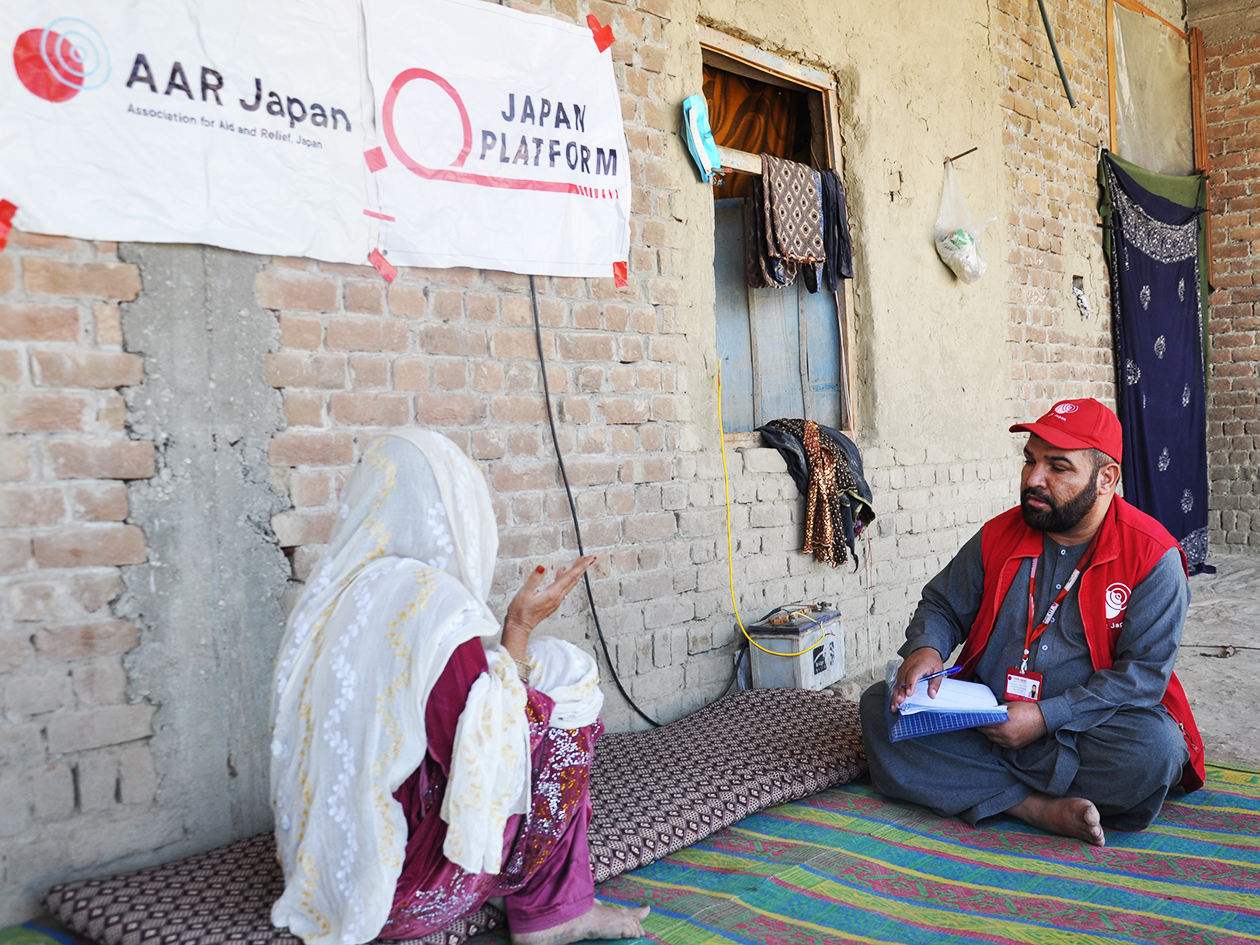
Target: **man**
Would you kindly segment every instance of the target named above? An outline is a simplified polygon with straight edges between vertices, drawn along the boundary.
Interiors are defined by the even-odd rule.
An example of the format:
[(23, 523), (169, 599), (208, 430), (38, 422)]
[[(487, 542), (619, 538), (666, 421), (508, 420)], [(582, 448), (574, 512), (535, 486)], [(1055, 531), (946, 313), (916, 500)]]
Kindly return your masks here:
[[(1172, 672), (1189, 599), (1184, 554), (1161, 524), (1116, 496), (1123, 442), (1116, 414), (1094, 399), (1064, 400), (1035, 422), (1012, 426), (1011, 432), (1027, 432), (1019, 507), (990, 520), (926, 587), (909, 626), (892, 693), (883, 682), (868, 689), (860, 702), (863, 731), (873, 783), (880, 792), (974, 823), (1003, 811), (1040, 828), (1102, 846), (1105, 828), (1141, 830), (1156, 817), (1168, 790), (1179, 784), (1191, 791), (1204, 783), (1201, 742), (1181, 686)], [(887, 732), (893, 715), (923, 678), (937, 672), (960, 643), (961, 677), (986, 684), (1008, 708), (1010, 721), (891, 743)], [(939, 676), (926, 684), (933, 698), (942, 681)]]

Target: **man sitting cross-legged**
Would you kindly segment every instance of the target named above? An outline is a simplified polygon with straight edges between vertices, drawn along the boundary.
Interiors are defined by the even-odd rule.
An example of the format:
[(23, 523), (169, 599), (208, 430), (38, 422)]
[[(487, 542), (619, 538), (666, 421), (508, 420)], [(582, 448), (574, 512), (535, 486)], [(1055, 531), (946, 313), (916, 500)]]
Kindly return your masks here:
[[(1203, 749), (1183, 690), (1172, 672), (1189, 600), (1184, 554), (1163, 526), (1116, 495), (1123, 442), (1116, 414), (1094, 399), (1061, 401), (1037, 421), (1010, 428), (1028, 433), (1019, 506), (989, 521), (926, 586), (900, 652), (905, 657), (890, 694), (882, 681), (866, 691), (861, 700), (862, 725), (873, 783), (880, 792), (974, 823), (1004, 812), (1049, 831), (1102, 846), (1105, 827), (1134, 831), (1150, 825), (1173, 786), (1195, 789), (1203, 784)], [(937, 672), (960, 644), (961, 677), (985, 684), (1008, 706), (1009, 722), (891, 742), (887, 731), (892, 717), (923, 677)], [(942, 682), (939, 677), (926, 683), (933, 697)]]

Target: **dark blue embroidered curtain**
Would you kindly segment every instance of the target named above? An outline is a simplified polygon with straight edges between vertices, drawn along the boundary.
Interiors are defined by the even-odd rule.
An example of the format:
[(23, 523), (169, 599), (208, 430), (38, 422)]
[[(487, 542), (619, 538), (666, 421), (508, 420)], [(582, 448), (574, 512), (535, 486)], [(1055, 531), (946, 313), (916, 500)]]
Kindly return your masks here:
[(1124, 435), (1123, 477), (1126, 499), (1161, 522), (1181, 544), (1193, 572), (1201, 568), (1206, 558), (1208, 539), (1208, 483), (1206, 437), (1206, 404), (1199, 304), (1199, 212), (1149, 192), (1107, 156), (1105, 166), (1112, 225), (1111, 267), (1117, 380), (1117, 405)]

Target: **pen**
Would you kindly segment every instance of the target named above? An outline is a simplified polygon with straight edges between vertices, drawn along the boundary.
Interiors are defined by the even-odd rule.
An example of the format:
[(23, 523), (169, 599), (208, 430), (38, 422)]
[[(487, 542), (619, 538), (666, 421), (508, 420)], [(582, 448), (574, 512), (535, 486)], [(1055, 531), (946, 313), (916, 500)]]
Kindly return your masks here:
[[(961, 665), (956, 665), (937, 672), (921, 677), (919, 681), (926, 681), (941, 677), (949, 677), (958, 674), (962, 669)], [(904, 685), (898, 688), (904, 689), (909, 688)]]
[(962, 667), (959, 664), (928, 675), (921, 677), (921, 681), (929, 680), (940, 677), (946, 677), (953, 676), (961, 672)]

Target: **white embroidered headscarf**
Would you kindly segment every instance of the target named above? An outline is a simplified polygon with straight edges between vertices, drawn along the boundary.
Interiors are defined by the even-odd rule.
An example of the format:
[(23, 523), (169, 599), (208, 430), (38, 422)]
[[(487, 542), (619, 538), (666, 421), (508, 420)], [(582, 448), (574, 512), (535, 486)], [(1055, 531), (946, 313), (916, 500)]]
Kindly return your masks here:
[[(496, 638), (501, 629), (486, 605), (498, 544), (496, 525), (487, 487), (479, 469), (449, 439), (431, 432), (404, 430), (373, 440), (347, 484), (326, 555), (291, 615), (275, 667), (272, 716), (272, 792), (278, 851), (287, 886), (271, 913), (274, 925), (287, 928), (310, 945), (357, 945), (372, 940), (387, 920), (405, 851), (407, 825), (393, 793), (422, 762), (427, 748), (424, 713), (428, 695), (457, 646), (473, 638)], [(506, 816), (523, 811), (528, 792), (529, 740), (524, 691), (503, 648), (491, 647), (487, 655), (491, 671), (478, 679), (465, 710), (494, 734), (478, 748), (498, 752), (503, 763), (477, 772), (489, 779), (480, 785), (500, 813), (497, 841), (483, 811), (470, 812), (480, 818), (471, 833), (481, 842), (460, 864), (475, 871), (498, 872)], [(470, 834), (468, 824), (451, 823), (457, 837)]]

